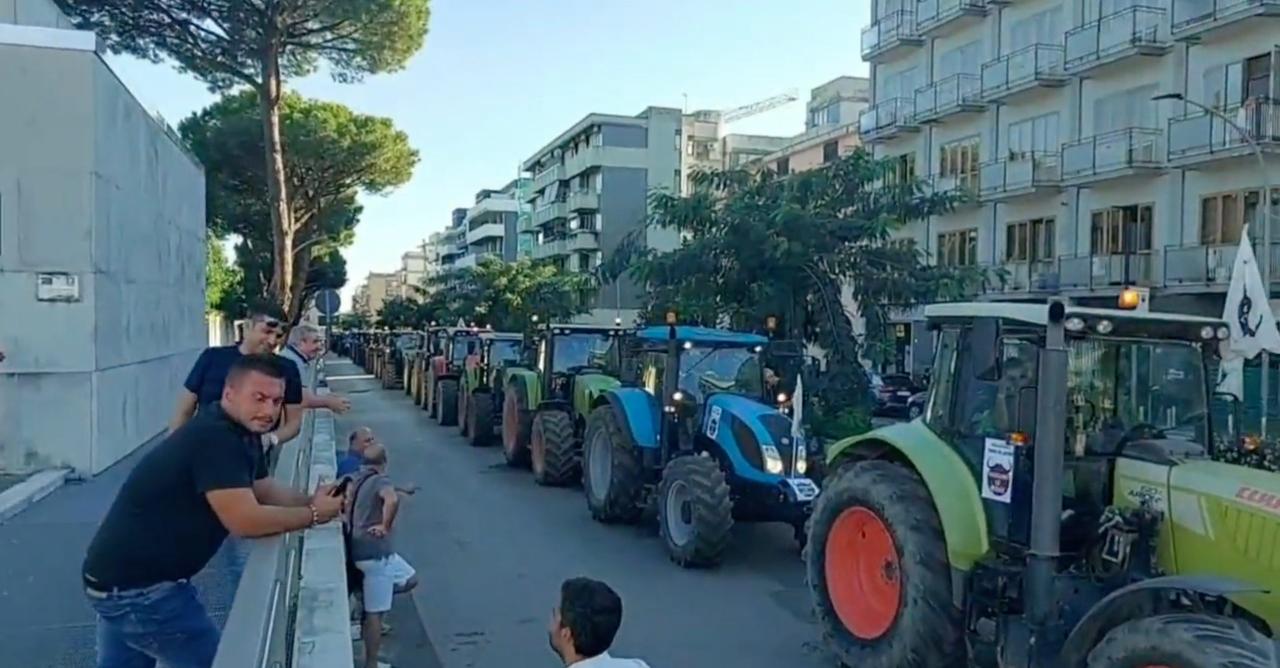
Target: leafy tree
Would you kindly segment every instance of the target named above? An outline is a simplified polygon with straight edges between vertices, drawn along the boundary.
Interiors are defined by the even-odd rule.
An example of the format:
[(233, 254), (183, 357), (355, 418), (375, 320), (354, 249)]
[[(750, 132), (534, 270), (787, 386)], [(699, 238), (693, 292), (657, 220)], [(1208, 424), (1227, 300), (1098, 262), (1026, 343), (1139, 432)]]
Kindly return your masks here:
[[(891, 309), (964, 295), (983, 281), (982, 271), (932, 267), (912, 241), (894, 241), (891, 235), (903, 225), (952, 208), (956, 195), (928, 193), (920, 181), (895, 178), (894, 164), (858, 150), (822, 168), (786, 176), (770, 171), (715, 171), (695, 174), (692, 192), (682, 196), (659, 192), (651, 196), (650, 226), (677, 229), (683, 240), (678, 248), (662, 253), (643, 246), (641, 233), (632, 235), (601, 269), (606, 280), (626, 271), (648, 286), (651, 311), (677, 310), (685, 321), (760, 331), (768, 316), (778, 317), (780, 337), (816, 345), (828, 352), (826, 372), (810, 386), (814, 418), (826, 425), (866, 423), (848, 411), (869, 412), (870, 395), (861, 359), (888, 338), (888, 317)], [(866, 337), (856, 337), (852, 321), (859, 315), (865, 323)]]
[(273, 270), (269, 288), (273, 299), (282, 306), (289, 303), (297, 273), (293, 269), (298, 232), (290, 199), (294, 194), (284, 158), (291, 140), (282, 128), (283, 79), (315, 73), (323, 61), (336, 81), (354, 82), (367, 74), (401, 70), (424, 41), (429, 13), (427, 0), (56, 0), (58, 6), (81, 27), (94, 30), (112, 51), (125, 53), (156, 62), (166, 58), (220, 92), (245, 84), (254, 91), (259, 110), (259, 168), (254, 172), (263, 176), (273, 249)]
[(210, 233), (207, 238), (206, 289), (206, 312), (220, 312), (232, 318), (240, 316), (239, 297), (242, 291), (243, 276), (240, 270), (229, 262), (221, 240)]
[(370, 325), (369, 320), (363, 313), (353, 312), (342, 313), (337, 316), (337, 327), (346, 330), (358, 330), (367, 328)]
[[(338, 282), (334, 270), (342, 262), (337, 250), (351, 244), (362, 209), (357, 200), (358, 193), (382, 194), (408, 181), (419, 157), (404, 133), (396, 129), (389, 119), (359, 114), (340, 104), (310, 100), (291, 93), (284, 96), (281, 106), (281, 122), (289, 157), (287, 175), (293, 197), (289, 201), (294, 229), (290, 285), (283, 307), (291, 319), (297, 319), (308, 297), (321, 287), (340, 287), (345, 280), (345, 264)], [(271, 288), (277, 267), (266, 177), (261, 159), (260, 109), (255, 92), (249, 90), (227, 95), (206, 109), (182, 121), (179, 131), (206, 168), (209, 228), (217, 235), (237, 234), (242, 240), (236, 252), (246, 276), (246, 294), (253, 297), (278, 296)]]
[(386, 299), (383, 303), (377, 315), (378, 326), (390, 329), (397, 329), (418, 327), (417, 318), (418, 311), (416, 302), (404, 297), (397, 296)]
[(596, 285), (592, 277), (585, 274), (564, 272), (551, 263), (524, 259), (511, 263), (485, 257), (474, 267), (449, 272), (430, 279), (430, 290), (424, 302), (424, 310), (434, 322), (453, 325), (458, 319), (492, 327), (500, 331), (522, 331), (535, 313), (544, 321), (562, 321), (587, 312), (590, 307), (590, 297)]

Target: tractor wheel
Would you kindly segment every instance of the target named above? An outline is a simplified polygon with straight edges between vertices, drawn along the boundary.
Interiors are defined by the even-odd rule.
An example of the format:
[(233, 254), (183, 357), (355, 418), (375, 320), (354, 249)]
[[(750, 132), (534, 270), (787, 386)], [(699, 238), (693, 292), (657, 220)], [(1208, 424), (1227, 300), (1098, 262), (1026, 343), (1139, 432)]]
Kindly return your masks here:
[(872, 460), (850, 465), (829, 476), (812, 514), (805, 555), (807, 578), (815, 613), (828, 646), (842, 663), (863, 668), (929, 668), (962, 665), (965, 653), (960, 610), (952, 604), (952, 587), (944, 535), (933, 501), (922, 481), (909, 470), (889, 462)]
[(723, 472), (714, 458), (700, 454), (675, 458), (666, 464), (659, 488), (658, 505), (658, 517), (660, 532), (671, 560), (682, 567), (711, 567), (719, 564), (728, 545), (733, 521), (730, 491)]
[(467, 403), (466, 421), (470, 444), (474, 447), (484, 447), (490, 444), (493, 433), (492, 423), (493, 415), (492, 397), (490, 393), (477, 391), (471, 395)]
[(411, 395), (415, 406), (423, 406), (422, 380), (420, 372), (415, 370), (411, 375), (410, 381), (411, 385)]
[(436, 401), (436, 414), (439, 426), (456, 426), (458, 419), (458, 381), (450, 379), (446, 379), (438, 382), (435, 389)]
[(620, 418), (610, 405), (604, 405), (595, 409), (589, 416), (583, 450), (583, 484), (588, 506), (594, 519), (604, 523), (636, 522), (640, 517), (642, 511), (639, 500), (643, 482), (641, 467), (636, 447), (627, 431), (620, 424)]
[(546, 486), (563, 486), (571, 483), (576, 475), (580, 476), (581, 467), (580, 456), (576, 447), (573, 423), (569, 414), (559, 410), (545, 410), (537, 413), (533, 420), (529, 450), (533, 475), (538, 484)]
[(1173, 613), (1133, 620), (1114, 628), (1090, 652), (1087, 659), (1087, 668), (1273, 668), (1280, 657), (1278, 646), (1242, 620), (1207, 614)]
[(434, 419), (438, 419), (438, 408), (437, 403), (439, 399), (439, 382), (433, 380), (433, 375), (429, 374), (425, 377), (423, 386), (424, 396), (424, 407), (427, 411), (430, 418)]
[(459, 417), (457, 424), (461, 436), (467, 439), (470, 435), (468, 429), (469, 425), (467, 418), (469, 411), (469, 405), (471, 397), (471, 393), (465, 389), (461, 389), (458, 394), (458, 401), (457, 414)]
[(509, 383), (504, 396), (502, 422), (502, 442), (504, 457), (508, 465), (514, 467), (521, 467), (529, 463), (529, 447), (531, 426), (524, 397), (516, 383)]

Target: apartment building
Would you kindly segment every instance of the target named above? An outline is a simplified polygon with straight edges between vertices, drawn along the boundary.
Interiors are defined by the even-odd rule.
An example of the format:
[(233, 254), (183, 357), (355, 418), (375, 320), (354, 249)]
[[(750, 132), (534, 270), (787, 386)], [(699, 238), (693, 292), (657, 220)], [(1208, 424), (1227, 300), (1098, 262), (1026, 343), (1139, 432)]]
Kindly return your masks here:
[(806, 107), (806, 132), (789, 138), (774, 150), (758, 158), (758, 163), (784, 175), (816, 168), (834, 161), (861, 143), (858, 132), (858, 117), (871, 103), (871, 81), (864, 77), (842, 76), (813, 89)]
[(479, 191), (475, 198), (475, 205), (468, 210), (464, 220), (465, 231), (466, 254), (455, 263), (456, 267), (474, 267), (482, 258), (491, 257), (507, 262), (514, 262), (518, 257), (518, 216), (521, 204), (517, 199), (519, 188), (519, 180), (513, 180), (499, 190), (486, 189)]
[(372, 317), (376, 318), (387, 300), (393, 297), (399, 296), (400, 284), (397, 274), (393, 272), (370, 272), (367, 276), (362, 288), (363, 293), (362, 297), (365, 313)]
[(459, 207), (452, 211), (449, 227), (439, 236), (438, 254), (441, 271), (447, 271), (461, 267), (460, 261), (467, 255), (467, 248), (466, 233), (467, 229), (466, 220), (469, 208)]
[[(590, 272), (632, 232), (640, 233), (649, 247), (669, 250), (679, 243), (675, 231), (646, 228), (648, 194), (654, 190), (676, 191), (682, 181), (683, 114), (677, 109), (650, 107), (635, 116), (591, 113), (560, 134), (524, 162), (522, 168), (534, 176), (524, 202), (530, 206), (534, 242), (530, 255), (536, 259), (550, 258), (566, 271)], [(632, 317), (642, 304), (642, 291), (628, 277), (601, 287), (590, 319), (601, 321)]]
[[(1005, 275), (986, 289), (986, 299), (1035, 299), (1058, 293), (1082, 302), (1108, 306), (1126, 284), (1149, 289), (1152, 310), (1219, 315), (1241, 229), (1263, 217), (1262, 190), (1280, 182), (1280, 113), (1277, 109), (1276, 40), (1280, 3), (1275, 0), (1018, 0), (873, 0), (872, 22), (862, 33), (862, 55), (871, 65), (874, 104), (859, 116), (859, 131), (876, 155), (900, 160), (902, 173), (923, 176), (936, 191), (959, 190), (970, 199), (951, 213), (909, 226), (900, 233), (915, 239), (938, 263), (998, 267)], [(917, 369), (927, 364), (927, 338), (908, 313), (903, 316), (900, 366)], [(1262, 228), (1253, 225), (1250, 232), (1262, 258)], [(1265, 167), (1259, 166), (1250, 141), (1263, 148)], [(1179, 95), (1189, 102), (1154, 97)]]

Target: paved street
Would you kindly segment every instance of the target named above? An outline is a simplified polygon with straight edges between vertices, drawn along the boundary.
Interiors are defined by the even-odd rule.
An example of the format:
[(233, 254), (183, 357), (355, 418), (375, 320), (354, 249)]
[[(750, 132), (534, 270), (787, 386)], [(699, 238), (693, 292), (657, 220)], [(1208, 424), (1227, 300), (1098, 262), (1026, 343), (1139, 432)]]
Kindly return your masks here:
[(668, 561), (653, 527), (607, 527), (591, 520), (580, 489), (546, 489), (535, 486), (528, 472), (507, 469), (497, 446), (479, 451), (465, 444), (454, 427), (440, 428), (400, 390), (386, 391), (354, 365), (343, 362), (326, 367), (334, 391), (350, 396), (354, 408), (337, 422), (339, 439), (360, 424), (371, 425), (390, 449), (392, 476), (402, 483), (418, 483), (424, 488), (405, 505), (395, 535), (399, 551), (419, 570), (423, 584), (413, 596), (432, 643), (444, 668), (552, 667), (559, 665), (547, 646), (546, 625), (562, 579), (580, 574), (603, 579), (616, 588), (624, 599), (624, 621), (615, 654), (640, 656), (656, 666), (724, 665), (739, 668), (828, 668), (834, 664), (821, 648), (803, 584), (803, 569), (788, 527), (739, 525), (728, 559), (721, 568), (709, 571), (682, 570)]

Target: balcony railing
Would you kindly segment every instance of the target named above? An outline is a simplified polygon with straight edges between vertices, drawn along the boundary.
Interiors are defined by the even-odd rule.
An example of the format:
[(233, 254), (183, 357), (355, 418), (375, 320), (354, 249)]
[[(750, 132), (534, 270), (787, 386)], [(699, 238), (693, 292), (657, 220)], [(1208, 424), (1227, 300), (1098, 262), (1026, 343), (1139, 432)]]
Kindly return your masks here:
[(1221, 157), (1230, 157), (1251, 151), (1249, 138), (1266, 149), (1280, 147), (1280, 102), (1273, 100), (1261, 100), (1223, 109), (1222, 113), (1229, 118), (1247, 134), (1247, 138), (1220, 116), (1201, 111), (1169, 119), (1168, 160), (1185, 163), (1205, 161)]
[(539, 190), (555, 182), (565, 178), (563, 164), (557, 164), (536, 174), (533, 179), (533, 190)]
[(576, 230), (571, 232), (567, 240), (566, 252), (585, 251), (599, 250), (598, 236), (598, 232), (594, 230)]
[(1165, 29), (1165, 10), (1159, 7), (1133, 6), (1119, 11), (1070, 30), (1066, 33), (1064, 69), (1069, 73), (1078, 74), (1133, 55), (1163, 55), (1173, 46)]
[(1064, 290), (1090, 290), (1120, 288), (1126, 285), (1153, 286), (1158, 284), (1159, 254), (1153, 251), (1146, 251), (1123, 255), (1087, 255), (1059, 258), (1059, 287)]
[(569, 239), (565, 238), (551, 240), (546, 240), (532, 247), (532, 256), (537, 259), (566, 255), (569, 251)]
[(888, 138), (905, 131), (913, 131), (918, 129), (913, 120), (914, 110), (913, 100), (908, 98), (892, 98), (880, 102), (864, 110), (859, 117), (859, 134), (864, 141), (871, 141)]
[(599, 209), (600, 196), (599, 193), (590, 191), (575, 191), (570, 193), (568, 200), (568, 207), (570, 211), (589, 210)]
[(863, 30), (861, 34), (861, 55), (865, 61), (887, 53), (900, 46), (921, 45), (923, 41), (916, 28), (915, 12), (906, 9), (887, 13)]
[(1162, 168), (1165, 156), (1161, 146), (1163, 133), (1159, 130), (1147, 128), (1127, 128), (1089, 137), (1063, 145), (1061, 161), (1062, 176), (1064, 181), (1079, 185), (1132, 171)]
[(1056, 291), (1058, 284), (1057, 265), (1053, 260), (1031, 261), (1009, 261), (1000, 265), (1001, 273), (990, 284), (987, 292), (1009, 292)]
[(960, 199), (955, 203), (959, 206), (976, 203), (978, 193), (980, 189), (980, 172), (969, 172), (964, 173), (945, 175), (936, 175), (932, 177), (933, 189), (935, 193), (948, 193)]
[[(1208, 287), (1229, 285), (1239, 246), (1238, 241), (1233, 243), (1170, 247), (1164, 249), (1164, 283), (1166, 288), (1187, 287)], [(1273, 283), (1280, 281), (1280, 241), (1272, 244), (1270, 276)], [(1252, 244), (1256, 258), (1260, 258), (1262, 254), (1262, 241), (1255, 240)]]
[(1256, 16), (1280, 16), (1280, 0), (1172, 0), (1172, 36), (1177, 39), (1189, 39), (1198, 37), (1213, 30)]
[(980, 166), (980, 180), (979, 197), (984, 200), (995, 201), (1031, 194), (1042, 189), (1055, 189), (1061, 186), (1061, 161), (1058, 152), (1012, 154), (1006, 159), (984, 163)]
[(953, 113), (981, 110), (984, 106), (980, 98), (980, 77), (974, 74), (953, 74), (915, 91), (913, 120), (918, 123), (940, 119)]
[(985, 0), (918, 0), (916, 7), (916, 24), (921, 35), (931, 32), (955, 20), (968, 16), (980, 17), (986, 14), (987, 8)]
[(983, 65), (981, 73), (980, 91), (984, 100), (990, 102), (1036, 86), (1057, 87), (1065, 85), (1068, 79), (1063, 67), (1064, 49), (1061, 45), (1033, 44), (1000, 57)]
[(567, 208), (565, 203), (561, 202), (554, 202), (536, 209), (533, 214), (533, 225), (539, 226), (554, 220), (567, 217)]

